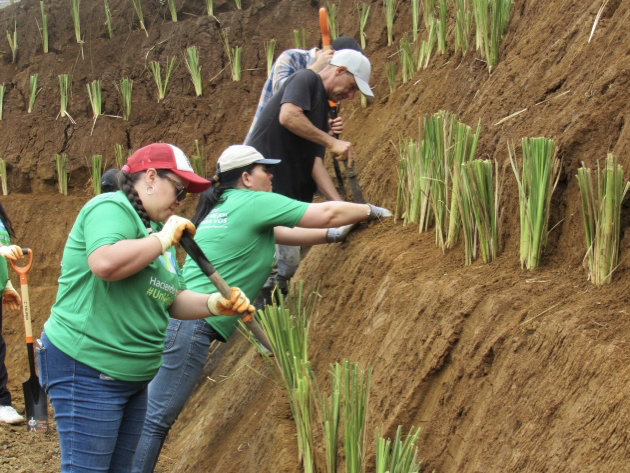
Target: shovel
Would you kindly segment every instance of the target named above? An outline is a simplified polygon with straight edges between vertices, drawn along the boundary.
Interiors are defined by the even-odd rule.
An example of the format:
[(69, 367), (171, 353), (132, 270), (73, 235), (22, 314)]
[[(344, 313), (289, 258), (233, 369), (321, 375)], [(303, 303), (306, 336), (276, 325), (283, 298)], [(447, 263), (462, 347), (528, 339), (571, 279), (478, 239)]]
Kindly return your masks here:
[[(365, 204), (366, 202), (359, 184), (354, 166), (354, 164), (351, 168), (345, 160), (346, 175), (348, 179), (348, 183), (355, 203)], [(323, 6), (319, 11), (319, 20), (322, 39), (322, 48), (326, 50), (330, 49), (331, 45), (327, 11)], [(345, 194), (345, 189), (343, 185), (343, 180), (339, 168), (338, 161), (333, 158), (333, 162), (335, 167), (335, 173), (340, 185), (343, 194)], [(339, 105), (329, 100), (329, 104), (331, 108), (330, 116), (333, 120), (337, 118), (338, 106)], [(338, 138), (337, 133), (333, 137)]]
[(24, 255), (28, 255), (29, 261), (25, 267), (18, 267), (11, 259), (10, 261), (13, 268), (18, 274), (20, 278), (21, 294), (28, 356), (30, 373), (30, 378), (26, 381), (22, 383), (23, 389), (27, 421), (27, 431), (42, 433), (48, 432), (47, 397), (45, 391), (40, 385), (38, 377), (36, 373), (35, 367), (31, 318), (27, 275), (32, 266), (33, 254), (31, 249), (22, 248)]
[[(191, 258), (199, 267), (203, 273), (207, 276), (223, 297), (229, 300), (231, 293), (231, 289), (222, 277), (218, 274), (216, 270), (198, 245), (190, 235), (185, 231), (180, 240), (180, 244)], [(267, 350), (272, 351), (271, 344), (264, 331), (253, 316), (249, 314), (244, 314), (240, 317), (254, 336)]]

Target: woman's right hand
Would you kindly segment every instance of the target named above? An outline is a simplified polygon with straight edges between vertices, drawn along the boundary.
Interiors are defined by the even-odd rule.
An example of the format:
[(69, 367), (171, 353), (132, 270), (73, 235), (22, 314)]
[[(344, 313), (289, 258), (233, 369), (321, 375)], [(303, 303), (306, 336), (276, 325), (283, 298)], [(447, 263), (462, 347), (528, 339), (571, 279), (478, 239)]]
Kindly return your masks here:
[(8, 246), (0, 246), (0, 256), (10, 260), (15, 260), (19, 259), (24, 256), (21, 247), (16, 245), (10, 245)]
[(249, 300), (239, 288), (233, 286), (229, 301), (218, 292), (210, 295), (207, 302), (208, 310), (214, 315), (223, 315), (228, 316), (241, 315), (247, 312), (251, 314), (255, 311), (255, 308), (251, 305)]
[(172, 246), (179, 243), (184, 231), (188, 231), (191, 235), (195, 235), (196, 229), (193, 223), (187, 219), (173, 214), (166, 222), (164, 226), (160, 232), (152, 233), (151, 236), (155, 236), (160, 242), (162, 246), (162, 255)]
[(368, 220), (373, 220), (392, 217), (394, 215), (388, 209), (370, 204), (366, 204), (369, 206), (368, 216)]

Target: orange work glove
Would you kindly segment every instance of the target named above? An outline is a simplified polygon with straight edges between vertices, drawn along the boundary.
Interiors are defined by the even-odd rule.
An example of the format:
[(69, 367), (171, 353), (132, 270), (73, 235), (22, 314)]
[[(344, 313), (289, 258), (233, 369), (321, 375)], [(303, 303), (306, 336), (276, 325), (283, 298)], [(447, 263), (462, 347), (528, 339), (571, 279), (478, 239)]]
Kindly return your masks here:
[(208, 308), (213, 315), (223, 315), (228, 316), (241, 315), (247, 312), (251, 314), (255, 311), (255, 308), (251, 305), (249, 300), (239, 288), (235, 287), (231, 289), (231, 295), (229, 300), (225, 298), (219, 293), (214, 293), (210, 295), (207, 302)]

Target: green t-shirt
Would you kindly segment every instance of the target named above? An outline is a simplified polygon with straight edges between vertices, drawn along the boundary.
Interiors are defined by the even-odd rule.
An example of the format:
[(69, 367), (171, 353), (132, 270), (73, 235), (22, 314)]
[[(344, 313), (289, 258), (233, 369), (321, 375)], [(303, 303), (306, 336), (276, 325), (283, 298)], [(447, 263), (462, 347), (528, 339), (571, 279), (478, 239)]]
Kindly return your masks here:
[[(4, 289), (8, 279), (8, 262), (4, 257), (0, 257), (0, 295)], [(11, 244), (9, 235), (4, 224), (0, 218), (0, 246), (10, 246)]]
[[(275, 245), (274, 226), (295, 227), (306, 211), (309, 204), (291, 199), (278, 194), (238, 189), (225, 191), (222, 198), (198, 226), (195, 240), (216, 269), (230, 287), (239, 287), (252, 302), (269, 276), (274, 261)], [(187, 255), (183, 269), (183, 273), (187, 288), (200, 293), (210, 293), (218, 291), (194, 262)], [(205, 319), (226, 341), (238, 325), (238, 317), (214, 316)]]
[[(186, 287), (178, 270), (173, 247), (139, 272), (119, 281), (107, 282), (94, 275), (89, 268), (87, 258), (95, 249), (122, 240), (143, 238), (148, 236), (146, 228), (124, 194), (120, 191), (100, 195), (90, 200), (81, 210), (71, 230), (64, 250), (56, 300), (44, 329), (48, 337), (55, 346), (71, 357), (115, 379), (126, 381), (140, 381), (153, 379), (162, 362), (162, 354), (169, 315), (167, 311), (178, 291)], [(153, 224), (155, 230), (161, 229), (161, 224)]]

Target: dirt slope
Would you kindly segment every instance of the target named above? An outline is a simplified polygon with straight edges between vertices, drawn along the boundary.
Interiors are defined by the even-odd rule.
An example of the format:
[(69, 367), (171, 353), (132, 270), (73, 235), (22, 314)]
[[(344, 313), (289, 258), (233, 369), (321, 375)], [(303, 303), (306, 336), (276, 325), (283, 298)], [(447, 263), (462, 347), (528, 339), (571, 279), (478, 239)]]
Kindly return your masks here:
[[(503, 190), (502, 245), (499, 258), (491, 264), (464, 267), (461, 246), (443, 255), (434, 243), (434, 233), (392, 222), (365, 225), (344, 244), (312, 249), (297, 277), (319, 285), (320, 300), (311, 331), (312, 363), (323, 384), (328, 364), (346, 357), (374, 367), (368, 422), (368, 472), (373, 466), (372, 438), (375, 426), (392, 437), (397, 425), (422, 427), (420, 450), (428, 468), (446, 472), (542, 471), (630, 471), (629, 432), (630, 353), (628, 239), (622, 241), (621, 262), (610, 287), (594, 288), (586, 279), (581, 211), (575, 175), (581, 161), (592, 167), (611, 150), (630, 174), (630, 130), (626, 128), (630, 55), (628, 43), (630, 0), (609, 0), (591, 42), (587, 42), (600, 0), (515, 1), (499, 64), (490, 75), (476, 52), (453, 55), (453, 31), (448, 32), (448, 54), (437, 56), (409, 82), (389, 94), (383, 65), (397, 49), (387, 45), (382, 5), (373, 1), (367, 31), (376, 101), (364, 109), (357, 100), (343, 105), (347, 138), (357, 145), (359, 179), (369, 201), (395, 207), (398, 136), (417, 136), (420, 117), (441, 109), (457, 113), (469, 125), (483, 121), (478, 157), (495, 158), (507, 171)], [(223, 147), (244, 139), (266, 73), (262, 42), (276, 37), (279, 51), (292, 46), (292, 29), (308, 25), (307, 44), (317, 43), (317, 4), (301, 1), (244, 2), (240, 12), (229, 2), (215, 2), (216, 20), (206, 16), (201, 2), (178, 2), (180, 21), (172, 24), (166, 8), (153, 1), (142, 2), (150, 36), (139, 30), (130, 2), (111, 0), (115, 37), (108, 40), (101, 2), (82, 1), (83, 58), (75, 40), (68, 5), (48, 4), (51, 53), (42, 55), (35, 18), (39, 19), (39, 2), (25, 0), (0, 12), (0, 24), (7, 30), (18, 20), (19, 48), (17, 65), (11, 64), (7, 42), (1, 42), (0, 79), (7, 87), (0, 130), (0, 155), (8, 161), (10, 195), (1, 198), (17, 227), (20, 242), (34, 248), (37, 257), (31, 281), (36, 331), (42, 326), (54, 297), (60, 254), (76, 213), (90, 195), (86, 158), (99, 152), (112, 161), (114, 143), (134, 148), (155, 140), (170, 141), (192, 154), (195, 138), (205, 145), (210, 170)], [(240, 338), (210, 375), (202, 380), (169, 438), (160, 471), (300, 472), (291, 413), (277, 386), (263, 376), (261, 359)], [(518, 261), (518, 205), (514, 178), (506, 163), (507, 143), (531, 136), (556, 138), (563, 171), (553, 201), (550, 242), (541, 270), (521, 271)], [(0, 444), (4, 450), (0, 471), (58, 471), (55, 435), (33, 436), (18, 428), (0, 427)], [(184, 65), (180, 63), (165, 100), (157, 104), (155, 86), (145, 65), (147, 61), (179, 55), (190, 45), (200, 46), (205, 95), (196, 98)], [(91, 137), (91, 116), (85, 83), (102, 79), (105, 114), (120, 113), (113, 80), (134, 78), (131, 121), (101, 116)], [(10, 351), (7, 361), (17, 408), (24, 409), (19, 382), (26, 378), (21, 320), (17, 314), (5, 317), (4, 332)], [(237, 83), (229, 81), (220, 35), (221, 28), (228, 30), (231, 43), (244, 45), (244, 79)], [(59, 109), (56, 75), (73, 73), (73, 93), (68, 110), (78, 124), (55, 118)], [(70, 197), (57, 194), (53, 155), (64, 151), (70, 155)], [(357, 4), (338, 2), (340, 33), (358, 37)], [(400, 3), (395, 24), (395, 40), (411, 29), (410, 4)], [(37, 71), (41, 88), (33, 114), (27, 114), (29, 76)], [(630, 224), (630, 212), (622, 215), (625, 228)], [(191, 214), (193, 201), (182, 212)]]

